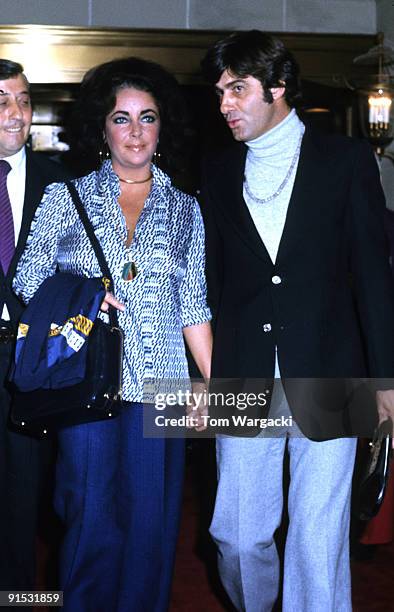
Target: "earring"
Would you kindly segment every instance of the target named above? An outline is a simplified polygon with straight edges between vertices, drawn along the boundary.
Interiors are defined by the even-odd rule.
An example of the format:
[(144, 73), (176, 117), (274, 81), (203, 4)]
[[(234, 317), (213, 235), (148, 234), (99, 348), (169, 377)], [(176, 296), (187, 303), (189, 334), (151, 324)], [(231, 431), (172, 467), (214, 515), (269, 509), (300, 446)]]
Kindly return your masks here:
[(160, 167), (161, 158), (161, 154), (159, 151), (155, 151), (153, 155), (153, 163), (158, 167)]
[(110, 158), (110, 154), (107, 143), (105, 142), (104, 141), (100, 149), (99, 150), (99, 156), (100, 164), (102, 164), (105, 160)]

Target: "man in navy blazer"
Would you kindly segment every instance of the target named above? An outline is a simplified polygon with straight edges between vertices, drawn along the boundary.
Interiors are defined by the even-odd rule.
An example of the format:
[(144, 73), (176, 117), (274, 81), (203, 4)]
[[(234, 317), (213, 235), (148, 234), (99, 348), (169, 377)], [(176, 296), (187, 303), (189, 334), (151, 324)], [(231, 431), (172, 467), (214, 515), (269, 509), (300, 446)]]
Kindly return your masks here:
[[(237, 431), (237, 436), (217, 436), (218, 488), (211, 533), (219, 549), (219, 568), (223, 584), (237, 609), (255, 612), (271, 610), (279, 591), (279, 561), (273, 536), (281, 521), (283, 506), (283, 459), (286, 447), (290, 457), (289, 520), (284, 559), (283, 611), (351, 611), (351, 601), (348, 541), (350, 493), (356, 443), (354, 435), (367, 433), (376, 419), (368, 410), (372, 404), (376, 416), (376, 398), (381, 419), (394, 414), (394, 394), (391, 380), (394, 376), (394, 293), (383, 226), (384, 199), (374, 155), (368, 144), (341, 136), (318, 134), (304, 125), (293, 109), (299, 96), (298, 68), (292, 55), (278, 39), (258, 31), (231, 34), (211, 47), (203, 61), (203, 71), (217, 91), (221, 112), (237, 144), (205, 161), (202, 185), (202, 206), (206, 224), (207, 272), (215, 323), (211, 389), (232, 390), (253, 391), (251, 405), (244, 413), (254, 416), (254, 429)], [(369, 391), (362, 394), (356, 379), (374, 379)], [(256, 396), (261, 391), (267, 400), (256, 407)]]
[(56, 163), (37, 153), (31, 152), (26, 145), (32, 121), (32, 111), (29, 84), (19, 63), (0, 58), (0, 160), (8, 161), (6, 183), (12, 214), (14, 233), (15, 250), (6, 271), (0, 264), (0, 563), (0, 590), (16, 590), (33, 589), (35, 585), (35, 544), (40, 487), (48, 451), (48, 445), (10, 430), (8, 426), (10, 395), (7, 380), (12, 358), (17, 325), (23, 306), (12, 292), (12, 280), (20, 256), (23, 251), (36, 207), (41, 199), (45, 186), (52, 182), (67, 179), (67, 173)]

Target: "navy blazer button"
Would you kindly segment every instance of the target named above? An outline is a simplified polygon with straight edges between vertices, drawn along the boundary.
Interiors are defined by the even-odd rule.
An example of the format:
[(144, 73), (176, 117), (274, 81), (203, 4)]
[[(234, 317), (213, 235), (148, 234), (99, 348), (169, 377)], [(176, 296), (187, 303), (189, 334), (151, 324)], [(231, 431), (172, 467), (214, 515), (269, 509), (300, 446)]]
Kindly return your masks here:
[(280, 284), (282, 281), (281, 277), (277, 275), (276, 275), (272, 277), (272, 283), (278, 285), (276, 284)]
[(263, 325), (263, 331), (266, 332), (270, 332), (272, 328), (270, 323), (267, 323)]

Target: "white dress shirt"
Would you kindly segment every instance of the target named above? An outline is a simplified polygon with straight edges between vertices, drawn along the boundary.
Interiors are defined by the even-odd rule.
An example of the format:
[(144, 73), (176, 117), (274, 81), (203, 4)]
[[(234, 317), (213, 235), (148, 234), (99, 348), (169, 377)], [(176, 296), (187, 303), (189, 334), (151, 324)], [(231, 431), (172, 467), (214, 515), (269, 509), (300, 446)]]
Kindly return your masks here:
[[(25, 195), (26, 171), (26, 157), (25, 146), (17, 153), (3, 159), (11, 165), (11, 169), (7, 176), (7, 188), (11, 204), (14, 226), (15, 246), (18, 240), (22, 221), (24, 199)], [(1, 315), (1, 319), (6, 320), (10, 319), (6, 305), (4, 304), (3, 310)]]

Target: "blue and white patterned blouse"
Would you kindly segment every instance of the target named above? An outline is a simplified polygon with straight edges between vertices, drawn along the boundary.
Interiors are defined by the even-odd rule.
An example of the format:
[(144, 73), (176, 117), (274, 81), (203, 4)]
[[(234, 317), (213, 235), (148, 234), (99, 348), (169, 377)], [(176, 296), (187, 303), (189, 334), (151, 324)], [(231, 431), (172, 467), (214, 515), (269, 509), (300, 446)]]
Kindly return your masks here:
[[(143, 397), (143, 382), (149, 380), (188, 379), (188, 372), (182, 328), (206, 322), (211, 316), (206, 301), (204, 238), (203, 224), (199, 208), (195, 199), (173, 187), (168, 176), (152, 164), (152, 187), (137, 224), (131, 245), (126, 247), (127, 228), (118, 200), (120, 193), (119, 179), (113, 172), (111, 162), (107, 159), (98, 171), (76, 180), (76, 186), (102, 248), (114, 281), (115, 295), (126, 306), (125, 313), (119, 312), (119, 322), (124, 331), (125, 343), (123, 374), (123, 398), (127, 401), (141, 401)], [(25, 250), (20, 260), (13, 286), (15, 291), (26, 303), (30, 300), (44, 279), (59, 270), (89, 277), (100, 276), (101, 272), (93, 250), (64, 183), (54, 183), (47, 188), (32, 225)], [(135, 261), (138, 271), (136, 278), (129, 282), (122, 280), (121, 274), (125, 261)]]

